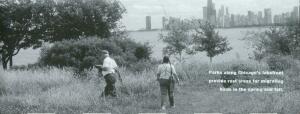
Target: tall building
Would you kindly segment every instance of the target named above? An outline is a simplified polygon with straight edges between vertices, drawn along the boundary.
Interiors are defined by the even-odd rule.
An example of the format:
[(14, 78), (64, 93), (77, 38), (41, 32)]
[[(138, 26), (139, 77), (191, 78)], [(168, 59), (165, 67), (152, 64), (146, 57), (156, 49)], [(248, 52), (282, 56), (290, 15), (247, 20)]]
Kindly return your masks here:
[(280, 15), (275, 15), (274, 18), (274, 24), (283, 24), (282, 16)]
[(259, 11), (258, 14), (258, 23), (259, 25), (263, 25), (263, 21), (264, 23), (263, 19), (263, 15), (262, 11)]
[(212, 13), (213, 11), (213, 4), (212, 0), (207, 0), (207, 13), (209, 17)]
[(224, 18), (225, 10), (223, 4), (219, 10), (217, 21), (218, 27), (224, 27)]
[(203, 10), (204, 14), (203, 12), (204, 17), (203, 15), (204, 20), (208, 21), (209, 22), (214, 25), (216, 25), (216, 19), (217, 15), (216, 17), (216, 11), (214, 3), (213, 4), (212, 0), (208, 0), (207, 2), (206, 13), (205, 11), (205, 7), (203, 7)]
[(299, 14), (299, 11), (297, 6), (296, 5), (293, 9), (293, 11), (291, 13), (291, 18), (292, 22), (297, 22), (299, 17), (298, 18)]
[(207, 7), (203, 7), (203, 20), (207, 21)]
[(146, 16), (146, 30), (151, 30), (151, 16)]
[(166, 17), (162, 17), (162, 29), (166, 29), (167, 28), (168, 20)]
[(231, 14), (230, 21), (230, 27), (234, 27), (235, 25), (235, 18), (234, 14)]
[(222, 5), (219, 13), (222, 17), (223, 16), (225, 15), (225, 10), (224, 5)]
[(269, 25), (272, 24), (272, 13), (270, 8), (266, 8), (268, 9), (264, 9), (264, 18), (265, 22), (264, 23), (265, 25)]
[(226, 12), (224, 18), (224, 27), (230, 27), (230, 23), (231, 21), (228, 7), (226, 7)]
[(246, 25), (255, 25), (255, 16), (254, 12), (250, 11), (248, 11), (248, 24)]
[(227, 6), (226, 9), (226, 15), (229, 15), (229, 10)]

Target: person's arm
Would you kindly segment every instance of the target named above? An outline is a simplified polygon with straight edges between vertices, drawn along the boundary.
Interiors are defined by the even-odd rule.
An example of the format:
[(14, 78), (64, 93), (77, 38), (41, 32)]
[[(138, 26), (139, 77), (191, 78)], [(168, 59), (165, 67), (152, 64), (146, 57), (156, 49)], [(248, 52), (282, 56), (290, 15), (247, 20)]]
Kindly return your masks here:
[(103, 77), (102, 72), (102, 70), (103, 66), (101, 65), (95, 65), (96, 69), (97, 67), (98, 73), (98, 77)]
[(159, 66), (158, 65), (157, 73), (156, 77), (157, 75), (157, 80), (159, 80), (161, 73), (161, 67)]
[(117, 62), (116, 64), (115, 60), (112, 59), (111, 64), (111, 65), (117, 74), (121, 83), (123, 83), (120, 72), (119, 73)]
[(113, 68), (116, 69), (118, 68), (118, 66), (115, 60), (111, 59), (113, 60), (111, 62), (113, 63), (111, 63)]

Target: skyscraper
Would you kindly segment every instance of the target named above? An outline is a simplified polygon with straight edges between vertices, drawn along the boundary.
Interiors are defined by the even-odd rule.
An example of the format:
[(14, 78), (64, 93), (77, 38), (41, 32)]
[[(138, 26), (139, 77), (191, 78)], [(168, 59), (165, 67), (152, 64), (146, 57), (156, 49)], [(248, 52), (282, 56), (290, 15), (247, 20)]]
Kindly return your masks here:
[[(206, 14), (207, 16), (204, 16), (204, 21), (205, 20), (209, 22), (210, 22), (210, 23), (215, 25), (216, 23), (216, 13), (215, 6), (212, 1), (213, 0), (208, 0), (207, 3)], [(203, 7), (204, 14), (203, 12), (204, 15), (205, 13), (205, 7)], [(205, 18), (206, 17), (206, 20)]]
[(219, 10), (217, 21), (218, 21), (217, 24), (218, 22), (218, 27), (224, 27), (224, 18), (225, 10), (223, 4)]
[(213, 5), (212, 0), (207, 0), (207, 13), (209, 17), (212, 13), (213, 11)]
[(224, 5), (222, 5), (220, 10), (219, 15), (224, 16), (225, 14), (225, 12)]
[(203, 20), (207, 21), (207, 7), (203, 7)]
[(259, 11), (258, 14), (258, 24), (261, 25), (263, 24), (263, 16), (262, 11)]
[(274, 22), (272, 23), (277, 24), (282, 24), (283, 22), (282, 23), (282, 18), (281, 17), (283, 16), (279, 15), (275, 15), (274, 18)]
[(230, 27), (234, 27), (235, 25), (235, 19), (233, 14), (231, 14), (230, 21)]
[(167, 28), (167, 24), (168, 20), (166, 17), (162, 17), (162, 29), (166, 29)]
[(229, 10), (227, 6), (226, 9), (226, 15), (229, 15)]
[(151, 30), (151, 16), (146, 16), (146, 30)]
[(253, 11), (248, 11), (248, 25), (255, 25), (256, 24), (256, 20), (255, 17), (256, 17)]
[(272, 24), (272, 13), (270, 8), (266, 8), (268, 9), (264, 9), (264, 18), (265, 22), (264, 23), (265, 25), (269, 25)]
[(299, 11), (297, 6), (296, 5), (293, 9), (292, 13), (291, 14), (291, 18), (293, 22), (297, 22), (298, 20), (298, 16), (299, 12), (297, 11)]

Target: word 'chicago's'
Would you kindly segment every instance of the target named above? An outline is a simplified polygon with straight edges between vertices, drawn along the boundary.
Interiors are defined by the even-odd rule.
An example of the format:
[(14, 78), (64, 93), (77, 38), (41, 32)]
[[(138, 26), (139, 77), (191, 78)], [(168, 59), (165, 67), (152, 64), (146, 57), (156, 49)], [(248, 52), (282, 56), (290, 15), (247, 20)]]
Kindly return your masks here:
[(207, 73), (214, 75), (223, 75), (221, 74), (228, 75), (282, 75), (284, 74), (283, 71), (249, 71), (251, 72), (247, 71), (210, 71)]

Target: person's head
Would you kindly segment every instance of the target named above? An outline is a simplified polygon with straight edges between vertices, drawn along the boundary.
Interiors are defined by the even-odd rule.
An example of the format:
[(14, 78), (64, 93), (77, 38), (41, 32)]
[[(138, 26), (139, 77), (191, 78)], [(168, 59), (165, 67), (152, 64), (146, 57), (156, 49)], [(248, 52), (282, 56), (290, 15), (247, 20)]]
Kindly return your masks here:
[(170, 63), (170, 60), (168, 56), (164, 56), (163, 59), (163, 63)]
[(110, 56), (109, 55), (109, 52), (106, 50), (102, 50), (103, 55), (106, 57)]

